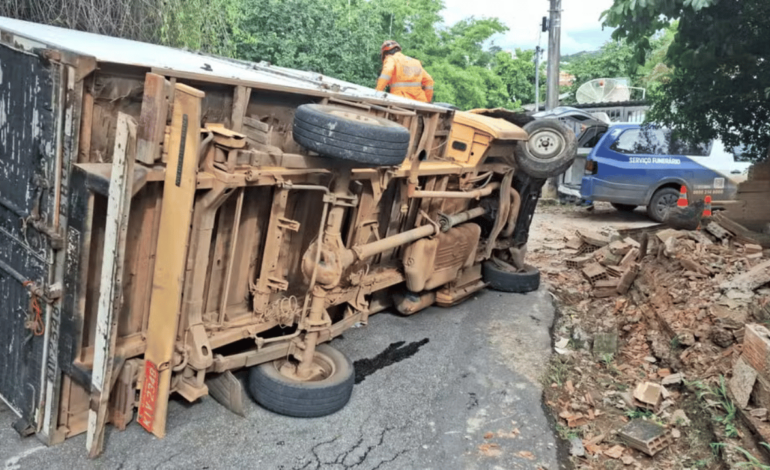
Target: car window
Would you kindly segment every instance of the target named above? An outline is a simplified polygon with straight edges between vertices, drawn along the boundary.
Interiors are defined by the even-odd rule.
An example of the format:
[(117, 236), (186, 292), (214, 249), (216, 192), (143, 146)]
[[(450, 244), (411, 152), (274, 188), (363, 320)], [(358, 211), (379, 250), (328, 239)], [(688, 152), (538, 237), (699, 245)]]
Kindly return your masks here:
[(669, 145), (669, 154), (674, 155), (701, 156), (710, 156), (713, 144), (713, 140), (706, 143), (691, 143), (679, 137), (675, 131), (668, 131)]
[(604, 126), (593, 126), (588, 128), (582, 133), (578, 137), (578, 146), (581, 148), (592, 148), (596, 145), (608, 129)]
[(650, 127), (642, 127), (644, 128), (630, 129), (624, 131), (616, 141), (612, 144), (611, 149), (618, 152), (629, 154), (658, 155), (665, 155), (668, 151), (668, 141), (667, 137), (662, 129)]

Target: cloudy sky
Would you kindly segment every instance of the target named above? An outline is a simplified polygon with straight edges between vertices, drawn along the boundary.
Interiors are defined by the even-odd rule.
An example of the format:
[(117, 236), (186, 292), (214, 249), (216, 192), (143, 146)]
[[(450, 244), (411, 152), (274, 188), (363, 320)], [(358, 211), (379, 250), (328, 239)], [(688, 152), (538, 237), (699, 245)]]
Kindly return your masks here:
[[(482, 17), (497, 17), (511, 29), (504, 35), (495, 38), (495, 42), (504, 49), (522, 48), (531, 49), (537, 45), (541, 18), (548, 15), (549, 0), (444, 0), (446, 7), (444, 14), (445, 22), (450, 25), (461, 19), (471, 16)], [(611, 29), (602, 30), (599, 18), (602, 12), (612, 5), (612, 0), (562, 0), (562, 16), (561, 49), (562, 54), (569, 54), (586, 50), (596, 50), (610, 38)], [(547, 48), (547, 33), (542, 33), (541, 47)]]

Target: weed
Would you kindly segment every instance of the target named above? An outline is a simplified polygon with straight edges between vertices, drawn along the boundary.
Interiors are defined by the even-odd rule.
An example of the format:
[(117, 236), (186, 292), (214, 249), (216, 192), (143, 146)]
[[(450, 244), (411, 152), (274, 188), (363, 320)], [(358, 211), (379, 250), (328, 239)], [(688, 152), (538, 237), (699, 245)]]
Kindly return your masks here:
[(633, 410), (626, 410), (625, 415), (631, 419), (651, 419), (656, 415), (650, 410), (631, 409)]
[[(716, 453), (723, 448), (728, 447), (738, 452), (746, 458), (746, 462), (735, 463), (735, 468), (748, 468), (760, 470), (770, 470), (770, 465), (763, 464), (761, 461), (745, 449), (735, 445), (723, 443), (712, 443), (711, 446), (712, 450)], [(770, 448), (767, 443), (760, 443), (764, 446)]]
[(727, 385), (724, 376), (720, 376), (719, 384), (715, 387), (711, 387), (700, 381), (688, 382), (686, 385), (696, 390), (696, 395), (698, 399), (705, 400), (708, 396), (713, 397), (725, 412), (725, 416), (713, 416), (714, 421), (724, 426), (725, 430), (725, 435), (730, 438), (738, 437), (738, 431), (736, 425), (736, 416), (737, 410), (735, 405), (728, 396)]
[(674, 350), (678, 349), (681, 345), (680, 341), (678, 336), (674, 336), (671, 340), (670, 342), (670, 346), (672, 350)]
[(713, 458), (708, 458), (710, 459), (702, 459), (698, 460), (693, 463), (694, 467), (700, 469), (707, 469), (713, 460)]
[(579, 437), (579, 433), (576, 430), (557, 423), (556, 428), (557, 433), (562, 440), (568, 441), (576, 437)]
[(569, 369), (568, 365), (560, 361), (555, 361), (551, 363), (549, 369), (549, 373), (547, 377), (550, 383), (555, 383), (561, 387), (565, 381)]
[(601, 360), (604, 363), (605, 367), (609, 367), (613, 361), (614, 359), (614, 354), (612, 353), (606, 353), (602, 355)]

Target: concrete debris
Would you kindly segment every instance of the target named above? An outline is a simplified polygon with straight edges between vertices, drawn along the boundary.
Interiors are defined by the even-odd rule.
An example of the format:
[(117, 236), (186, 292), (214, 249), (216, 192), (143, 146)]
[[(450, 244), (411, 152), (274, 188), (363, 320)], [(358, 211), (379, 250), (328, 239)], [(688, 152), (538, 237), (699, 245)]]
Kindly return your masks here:
[(752, 291), (770, 282), (770, 260), (768, 260), (755, 266), (746, 272), (733, 278), (732, 280), (722, 283), (720, 287), (724, 290), (736, 289), (746, 291)]
[(662, 389), (661, 385), (649, 382), (643, 382), (638, 384), (634, 391), (633, 395), (639, 406), (651, 410), (656, 411), (662, 402)]
[(570, 455), (577, 457), (581, 457), (585, 456), (585, 449), (581, 438), (576, 436), (570, 439)]
[(615, 356), (618, 351), (618, 334), (615, 332), (607, 332), (603, 333), (599, 333), (595, 334), (593, 344), (593, 353), (595, 357), (600, 358), (608, 356)]
[(752, 391), (758, 375), (757, 371), (750, 365), (746, 361), (743, 357), (740, 357), (733, 369), (733, 376), (729, 383), (731, 392), (735, 398), (735, 403), (741, 408), (747, 407), (749, 402)]
[[(569, 358), (570, 375), (562, 383), (570, 383), (574, 392), (558, 386), (559, 398), (550, 403), (568, 428), (618, 434), (614, 442), (583, 444), (582, 450), (593, 469), (592, 457), (602, 456), (641, 468), (669, 468), (670, 454), (655, 455), (668, 446), (680, 453), (692, 438), (684, 428), (692, 423), (681, 407), (687, 406), (690, 414), (724, 415), (724, 408), (712, 392), (699, 399), (699, 411), (691, 410), (695, 386), (719, 387), (720, 376), (726, 378), (730, 397), (736, 404), (741, 423), (752, 420), (770, 429), (770, 331), (759, 323), (770, 322), (770, 259), (759, 259), (770, 253), (761, 243), (753, 243), (725, 228), (720, 218), (703, 219), (702, 224), (711, 230), (654, 229), (632, 233), (633, 238), (606, 237), (585, 231), (565, 241), (574, 251), (580, 240), (583, 255), (576, 257), (569, 252), (542, 265), (558, 266), (566, 261), (567, 267), (544, 271), (554, 293), (568, 308), (561, 332), (572, 332)], [(656, 458), (654, 462), (641, 463), (626, 454), (619, 442)], [(652, 410), (658, 418), (627, 422), (624, 413)], [(604, 390), (606, 382), (619, 384), (617, 389), (593, 394), (593, 402), (585, 397), (585, 391)], [(580, 454), (580, 447), (573, 444), (572, 455)], [(611, 429), (606, 422), (619, 414)], [(665, 421), (668, 429), (655, 423)], [(602, 412), (605, 418), (594, 420)]]
[(619, 439), (627, 445), (643, 452), (652, 457), (661, 450), (667, 447), (670, 443), (670, 439), (665, 428), (652, 422), (639, 419), (634, 419), (618, 433)]
[(683, 410), (679, 409), (679, 410), (674, 411), (669, 419), (669, 423), (678, 426), (689, 426), (691, 423), (690, 419), (688, 418), (686, 414)]
[(603, 235), (597, 232), (586, 230), (581, 230), (576, 232), (577, 235), (583, 242), (594, 246), (601, 247), (608, 245), (610, 241), (609, 237)]
[(667, 376), (662, 379), (661, 384), (665, 386), (668, 385), (672, 385), (679, 384), (683, 382), (685, 378), (684, 374), (680, 373), (676, 373)]

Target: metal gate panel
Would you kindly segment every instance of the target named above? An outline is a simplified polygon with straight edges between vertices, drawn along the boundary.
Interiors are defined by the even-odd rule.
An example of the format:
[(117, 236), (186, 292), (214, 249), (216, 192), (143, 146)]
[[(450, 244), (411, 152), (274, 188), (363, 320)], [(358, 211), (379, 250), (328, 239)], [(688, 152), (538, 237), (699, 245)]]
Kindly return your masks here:
[[(48, 229), (53, 219), (56, 177), (57, 127), (59, 120), (60, 66), (36, 55), (0, 45), (0, 326), (0, 347), (5, 349), (0, 356), (0, 395), (30, 424), (37, 423), (42, 390), (42, 376), (44, 364), (45, 336), (34, 334), (29, 322), (35, 319), (29, 291), (36, 288), (39, 293), (47, 294), (53, 255)], [(50, 306), (40, 297), (40, 321), (44, 322)]]

